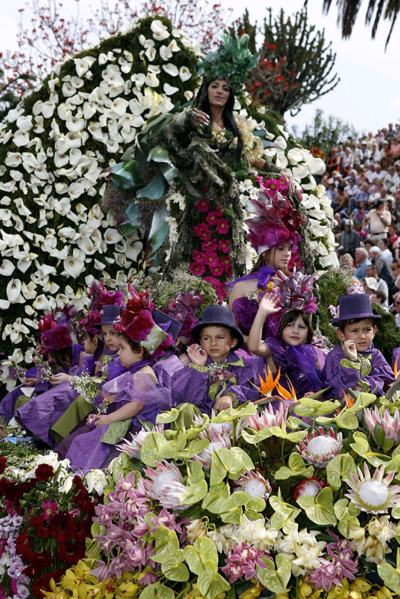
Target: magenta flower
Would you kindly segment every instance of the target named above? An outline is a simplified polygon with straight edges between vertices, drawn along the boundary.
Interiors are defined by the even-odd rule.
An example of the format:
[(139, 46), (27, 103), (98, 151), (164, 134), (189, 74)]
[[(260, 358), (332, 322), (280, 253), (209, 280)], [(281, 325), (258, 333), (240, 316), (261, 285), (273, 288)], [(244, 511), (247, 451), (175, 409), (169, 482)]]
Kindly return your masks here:
[(204, 263), (210, 267), (214, 267), (218, 265), (219, 265), (219, 261), (218, 257), (214, 252), (210, 252), (205, 255), (205, 258)]
[(219, 233), (222, 234), (228, 234), (230, 229), (230, 227), (228, 221), (225, 219), (220, 219), (216, 224), (216, 228)]
[(246, 544), (242, 544), (241, 546), (235, 545), (233, 549), (228, 551), (228, 553), (225, 566), (221, 569), (226, 575), (230, 577), (229, 582), (233, 583), (240, 579), (250, 580), (257, 577), (256, 568), (257, 565), (262, 568), (266, 568), (266, 565), (262, 559), (264, 557), (270, 557), (263, 551), (258, 550)]
[(343, 575), (341, 566), (339, 562), (333, 563), (323, 558), (319, 558), (322, 567), (314, 570), (309, 573), (309, 582), (313, 583), (317, 589), (323, 587), (325, 591), (329, 591), (333, 585), (337, 585), (342, 586)]
[(221, 252), (225, 253), (229, 253), (229, 240), (220, 240), (218, 243), (218, 247)]
[(200, 239), (205, 241), (211, 239), (212, 235), (212, 234), (208, 226), (204, 223), (200, 223), (199, 225), (193, 227), (193, 229), (195, 233)]
[(209, 210), (209, 206), (210, 202), (209, 199), (203, 198), (197, 202), (195, 206), (196, 209), (200, 212), (208, 212)]
[(57, 503), (51, 500), (42, 503), (43, 511), (43, 518), (44, 520), (48, 520), (57, 513), (57, 509), (58, 509)]
[(195, 276), (201, 276), (205, 271), (205, 267), (203, 264), (195, 262), (191, 264), (190, 269), (191, 274), (192, 274)]
[(210, 271), (213, 276), (218, 277), (222, 276), (223, 272), (224, 272), (224, 268), (223, 266), (219, 264), (218, 266), (218, 264), (214, 266), (210, 266)]
[(211, 212), (207, 215), (206, 220), (209, 226), (215, 226), (218, 222), (220, 218), (221, 214), (216, 211), (212, 211), (214, 212)]
[(207, 253), (210, 252), (215, 252), (217, 249), (217, 244), (216, 240), (212, 239), (211, 240), (205, 241), (201, 244), (201, 249), (202, 247), (203, 252)]

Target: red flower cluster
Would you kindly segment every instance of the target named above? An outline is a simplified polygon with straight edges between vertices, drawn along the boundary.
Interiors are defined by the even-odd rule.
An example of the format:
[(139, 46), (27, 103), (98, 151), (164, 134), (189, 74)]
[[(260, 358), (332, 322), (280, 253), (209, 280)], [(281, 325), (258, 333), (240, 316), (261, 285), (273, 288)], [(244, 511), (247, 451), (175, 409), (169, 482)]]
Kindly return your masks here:
[(47, 464), (41, 464), (36, 468), (35, 473), (36, 479), (39, 481), (46, 481), (46, 482), (54, 475), (54, 471), (53, 467)]
[(7, 465), (7, 459), (0, 455), (0, 474), (3, 474), (5, 470)]

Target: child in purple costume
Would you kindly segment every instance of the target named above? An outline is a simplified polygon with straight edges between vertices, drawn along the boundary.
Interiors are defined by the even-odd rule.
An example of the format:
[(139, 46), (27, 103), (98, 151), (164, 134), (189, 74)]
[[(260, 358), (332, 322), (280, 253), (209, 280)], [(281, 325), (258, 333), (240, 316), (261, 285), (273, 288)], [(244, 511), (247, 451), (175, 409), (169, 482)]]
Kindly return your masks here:
[(305, 395), (318, 391), (322, 388), (322, 375), (321, 370), (325, 362), (325, 353), (311, 345), (313, 333), (311, 313), (301, 310), (291, 309), (284, 313), (280, 319), (277, 338), (268, 337), (264, 342), (261, 337), (263, 325), (267, 317), (271, 314), (278, 313), (282, 308), (279, 297), (272, 291), (264, 295), (262, 299), (248, 339), (248, 348), (255, 354), (264, 358), (271, 372), (277, 372), (279, 368), (281, 373), (280, 384), (288, 390), (290, 386), (287, 379), (293, 384), (297, 397), (301, 398)]
[(175, 345), (183, 324), (171, 316), (164, 313), (157, 309), (153, 309), (152, 316), (155, 322), (164, 332), (169, 333), (172, 337), (173, 343), (157, 361), (153, 364), (153, 369), (158, 381), (159, 385), (171, 390), (173, 375), (184, 366), (177, 354), (179, 351)]
[(383, 394), (385, 384), (394, 382), (394, 375), (389, 365), (380, 351), (374, 348), (373, 341), (376, 331), (375, 321), (380, 319), (380, 315), (375, 315), (372, 310), (369, 296), (362, 294), (351, 294), (353, 295), (342, 296), (339, 301), (339, 317), (332, 319), (332, 324), (338, 324), (337, 333), (341, 343), (328, 354), (323, 372), (324, 387), (329, 387), (325, 394), (325, 398), (341, 398), (350, 389), (373, 393), (378, 396)]
[(201, 323), (193, 327), (191, 334), (196, 343), (188, 348), (189, 365), (182, 368), (174, 375), (172, 385), (172, 394), (175, 405), (183, 403), (194, 403), (203, 413), (211, 414), (211, 410), (222, 410), (234, 407), (240, 404), (258, 399), (259, 394), (251, 383), (255, 375), (254, 362), (259, 360), (253, 357), (239, 356), (234, 350), (239, 348), (243, 343), (243, 336), (240, 330), (235, 324), (232, 312), (223, 306), (213, 305), (208, 307), (204, 310)]

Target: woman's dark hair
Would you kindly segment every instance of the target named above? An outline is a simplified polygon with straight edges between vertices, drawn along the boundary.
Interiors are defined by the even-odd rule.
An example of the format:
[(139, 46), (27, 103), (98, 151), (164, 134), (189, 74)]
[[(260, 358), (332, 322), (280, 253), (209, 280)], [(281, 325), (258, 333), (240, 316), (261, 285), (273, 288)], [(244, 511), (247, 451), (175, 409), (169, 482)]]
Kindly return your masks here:
[(375, 327), (375, 323), (373, 318), (369, 318), (368, 317), (364, 318), (353, 318), (341, 321), (337, 324), (337, 328), (338, 327), (340, 331), (344, 333), (346, 326), (359, 323), (360, 322), (365, 320), (370, 321), (371, 325)]
[[(233, 110), (235, 99), (232, 89), (230, 87), (230, 93), (223, 111), (223, 116), (224, 126), (229, 130), (233, 132), (234, 136), (238, 138), (237, 151), (237, 158), (239, 162), (243, 147), (241, 136), (233, 114)], [(200, 100), (199, 104), (194, 103), (195, 106), (210, 116), (210, 122), (206, 129), (207, 134), (211, 134), (212, 128), (212, 115), (208, 97), (208, 87), (212, 84), (214, 80), (209, 82), (203, 81), (198, 93), (197, 96)]]
[(133, 352), (138, 353), (143, 352), (142, 357), (143, 360), (148, 360), (152, 357), (151, 356), (150, 352), (145, 348), (141, 346), (140, 342), (136, 342), (130, 339), (127, 335), (123, 333), (119, 333), (119, 336), (123, 338), (128, 344), (132, 350)]
[(256, 263), (250, 271), (249, 274), (252, 274), (256, 272), (266, 265), (268, 265), (271, 258), (272, 248), (266, 250), (260, 254)]
[(312, 321), (312, 314), (307, 312), (294, 310), (290, 310), (283, 315), (280, 320), (278, 329), (277, 334), (277, 338), (282, 341), (282, 336), (283, 330), (286, 326), (294, 322), (300, 315), (304, 323), (308, 328), (307, 339), (307, 343), (311, 343), (314, 332)]
[(68, 347), (62, 349), (54, 350), (51, 354), (54, 359), (57, 363), (59, 365), (63, 368), (68, 369), (72, 367), (73, 363), (73, 347)]

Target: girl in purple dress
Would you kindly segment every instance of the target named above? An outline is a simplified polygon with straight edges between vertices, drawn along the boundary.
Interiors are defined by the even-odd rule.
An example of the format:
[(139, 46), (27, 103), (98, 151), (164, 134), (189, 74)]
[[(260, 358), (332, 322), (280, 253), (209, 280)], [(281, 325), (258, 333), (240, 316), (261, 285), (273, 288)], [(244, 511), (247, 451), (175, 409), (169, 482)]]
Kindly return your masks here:
[[(311, 277), (296, 273), (288, 278), (280, 271), (274, 279), (274, 290), (264, 295), (260, 303), (259, 308), (248, 338), (248, 346), (250, 351), (266, 360), (266, 364), (272, 372), (277, 372), (280, 368), (281, 376), (281, 384), (286, 388), (291, 388), (288, 379), (292, 383), (298, 398), (322, 389), (322, 381), (321, 370), (325, 362), (325, 353), (311, 345), (313, 334), (312, 315), (317, 309), (311, 287), (312, 281)], [(264, 341), (262, 337), (262, 331), (265, 320), (271, 314), (281, 315), (276, 338), (270, 336)]]
[[(257, 199), (252, 201), (248, 209), (256, 215), (246, 221), (249, 229), (248, 239), (259, 257), (257, 262), (249, 274), (228, 284), (227, 289), (231, 290), (229, 300), (229, 307), (234, 313), (236, 322), (246, 338), (249, 333), (258, 309), (258, 303), (261, 298), (270, 287), (270, 280), (278, 269), (287, 272), (296, 257), (298, 244), (301, 239), (299, 232), (302, 222), (298, 212), (293, 205), (298, 199), (287, 180), (283, 178), (264, 181), (260, 178), (259, 182), (262, 189)], [(264, 325), (263, 334), (263, 339), (270, 335), (276, 335), (279, 320), (271, 316)]]
[(377, 328), (375, 324), (382, 316), (373, 313), (369, 296), (364, 294), (352, 294), (341, 297), (339, 301), (339, 315), (332, 320), (332, 324), (337, 325), (337, 334), (340, 342), (328, 355), (323, 372), (324, 386), (328, 388), (325, 394), (326, 398), (337, 398), (342, 399), (344, 394), (351, 390), (373, 393), (380, 397), (384, 392), (385, 385), (394, 382), (394, 374), (381, 352), (374, 347), (373, 341)]
[(222, 410), (234, 407), (247, 401), (253, 401), (258, 399), (258, 394), (251, 382), (255, 376), (254, 359), (248, 355), (239, 355), (236, 351), (243, 343), (243, 336), (240, 330), (235, 324), (232, 312), (228, 309), (219, 305), (213, 305), (205, 308), (201, 322), (193, 328), (191, 334), (196, 343), (188, 348), (188, 355), (190, 363), (182, 368), (174, 375), (172, 383), (172, 393), (175, 404), (189, 403), (197, 406), (202, 413), (210, 414), (212, 410)]
[(103, 385), (102, 390), (104, 401), (108, 406), (105, 414), (93, 414), (88, 417), (86, 425), (75, 432), (59, 446), (56, 452), (70, 460), (70, 468), (84, 472), (94, 468), (99, 468), (106, 464), (115, 453), (115, 446), (125, 437), (129, 430), (136, 434), (141, 428), (141, 422), (148, 421), (154, 423), (157, 415), (162, 409), (172, 408), (171, 394), (168, 390), (157, 385), (158, 381), (152, 368), (152, 362), (173, 342), (172, 337), (155, 324), (151, 311), (154, 307), (145, 291), (139, 294), (130, 287), (130, 298), (125, 309), (121, 310), (121, 317), (114, 323), (114, 327), (120, 334), (118, 357), (121, 364), (125, 369), (124, 373)]

